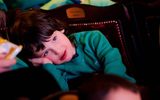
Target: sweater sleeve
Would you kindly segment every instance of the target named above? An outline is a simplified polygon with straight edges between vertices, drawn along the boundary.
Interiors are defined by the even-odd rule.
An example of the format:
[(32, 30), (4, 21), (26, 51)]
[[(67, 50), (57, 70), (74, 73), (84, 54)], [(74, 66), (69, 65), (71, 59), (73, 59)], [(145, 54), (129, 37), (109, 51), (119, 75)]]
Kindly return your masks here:
[(67, 78), (66, 80), (64, 76), (66, 76), (59, 70), (58, 70), (54, 64), (45, 64), (44, 63), (43, 68), (49, 72), (55, 79), (60, 87), (62, 91), (68, 91), (69, 89), (67, 81)]
[(126, 66), (123, 64), (120, 52), (119, 52), (118, 48), (113, 48), (105, 36), (99, 31), (93, 31), (93, 34), (91, 34), (90, 39), (92, 50), (93, 48), (95, 51), (96, 56), (97, 56), (99, 61), (102, 67), (103, 65), (104, 69), (104, 73), (107, 74), (114, 74), (124, 78), (134, 83), (135, 83), (135, 79), (134, 79), (126, 74)]
[(30, 66), (26, 65), (28, 64), (24, 62), (24, 61), (17, 57), (16, 60), (17, 63), (10, 68), (13, 70), (15, 70), (21, 68), (26, 68)]

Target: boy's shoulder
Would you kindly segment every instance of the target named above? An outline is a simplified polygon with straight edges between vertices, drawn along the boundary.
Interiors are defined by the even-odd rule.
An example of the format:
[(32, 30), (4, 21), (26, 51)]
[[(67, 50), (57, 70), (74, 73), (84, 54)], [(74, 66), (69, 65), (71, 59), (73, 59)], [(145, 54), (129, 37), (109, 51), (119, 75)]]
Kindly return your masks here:
[(16, 57), (17, 63), (16, 64), (12, 66), (12, 70), (15, 70), (16, 69), (29, 67), (28, 64), (21, 59), (17, 57), (17, 59)]
[(98, 33), (96, 32), (100, 33), (102, 33), (98, 30), (90, 30), (86, 31), (82, 31), (74, 33), (76, 34), (84, 34), (89, 33), (87, 34)]
[(82, 31), (74, 33), (68, 36), (70, 36), (79, 37), (77, 38), (84, 37), (82, 38), (87, 37), (91, 35), (98, 36), (96, 35), (103, 34), (98, 30), (91, 30), (87, 31)]
[(96, 42), (94, 40), (99, 38), (104, 37), (103, 33), (102, 33), (98, 30), (93, 30), (89, 31), (83, 31), (74, 33), (69, 35), (68, 37), (69, 37), (71, 41), (76, 41), (76, 43), (78, 43), (83, 44), (84, 42), (84, 44), (94, 42), (92, 41)]

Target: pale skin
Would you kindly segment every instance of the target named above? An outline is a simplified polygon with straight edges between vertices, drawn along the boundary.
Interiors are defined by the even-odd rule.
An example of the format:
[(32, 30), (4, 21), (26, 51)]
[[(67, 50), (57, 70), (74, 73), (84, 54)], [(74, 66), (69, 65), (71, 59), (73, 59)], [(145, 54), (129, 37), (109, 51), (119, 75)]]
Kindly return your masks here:
[(12, 69), (10, 69), (12, 65), (16, 64), (16, 59), (10, 59), (6, 60), (5, 58), (5, 54), (0, 54), (0, 73), (5, 72), (10, 70)]
[(103, 100), (141, 100), (141, 98), (140, 93), (135, 93), (131, 91), (120, 87), (120, 88), (110, 90), (109, 94), (107, 94), (106, 98), (105, 96)]
[(75, 55), (76, 51), (74, 46), (64, 33), (64, 30), (60, 31), (57, 31), (53, 32), (52, 36), (49, 38), (47, 42), (43, 42), (43, 43), (45, 47), (44, 49), (37, 52), (35, 52), (35, 54), (37, 58), (30, 59), (30, 60), (35, 66), (48, 63), (59, 64), (60, 64), (70, 61), (74, 55)]

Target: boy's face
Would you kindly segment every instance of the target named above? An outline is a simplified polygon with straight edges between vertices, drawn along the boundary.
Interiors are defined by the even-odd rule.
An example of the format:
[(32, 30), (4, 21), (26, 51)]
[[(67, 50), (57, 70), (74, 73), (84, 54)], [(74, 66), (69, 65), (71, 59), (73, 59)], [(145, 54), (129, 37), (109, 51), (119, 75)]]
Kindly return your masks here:
[(64, 32), (64, 30), (60, 31), (55, 31), (52, 35), (48, 40), (47, 42), (43, 42), (43, 43), (45, 47), (44, 49), (39, 51), (35, 53), (37, 57), (45, 57), (49, 59), (52, 63), (56, 64), (60, 64), (70, 61), (75, 54), (75, 48), (74, 46), (67, 37), (63, 34)]
[(109, 94), (107, 94), (107, 96), (103, 99), (106, 100), (141, 100), (141, 98), (140, 93), (135, 93), (129, 90), (121, 88), (117, 88), (119, 89), (114, 89), (109, 92)]

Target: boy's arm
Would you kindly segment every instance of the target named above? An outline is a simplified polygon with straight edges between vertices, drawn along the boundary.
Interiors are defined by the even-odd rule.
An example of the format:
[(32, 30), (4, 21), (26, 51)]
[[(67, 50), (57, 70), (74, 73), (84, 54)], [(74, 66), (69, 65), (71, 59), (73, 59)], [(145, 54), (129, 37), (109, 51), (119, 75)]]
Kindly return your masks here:
[(126, 74), (126, 68), (122, 61), (121, 55), (118, 49), (117, 48), (113, 48), (109, 42), (103, 34), (99, 31), (95, 31), (94, 30), (95, 34), (91, 36), (94, 38), (91, 38), (91, 42), (93, 43), (95, 48), (94, 48), (96, 52), (96, 54), (102, 66), (104, 66), (104, 73), (109, 74), (114, 74), (122, 77), (132, 82), (135, 82), (135, 80)]
[(25, 68), (29, 67), (27, 63), (26, 63), (22, 60), (20, 58), (16, 57), (16, 64), (11, 67), (12, 70), (15, 70), (21, 68)]
[(66, 91), (69, 90), (67, 82), (67, 78), (66, 80), (65, 77), (61, 71), (57, 69), (56, 65), (52, 64), (52, 62), (47, 58), (42, 58), (44, 57), (40, 58), (33, 58), (28, 60), (35, 66), (43, 65), (43, 68), (49, 72), (55, 79), (59, 85), (62, 90), (62, 91)]
[(68, 91), (69, 89), (67, 82), (67, 80), (65, 80), (65, 78), (60, 70), (58, 70), (54, 64), (47, 63), (49, 64), (45, 64), (44, 63), (43, 68), (49, 72), (55, 79), (59, 85), (63, 92), (64, 91)]

